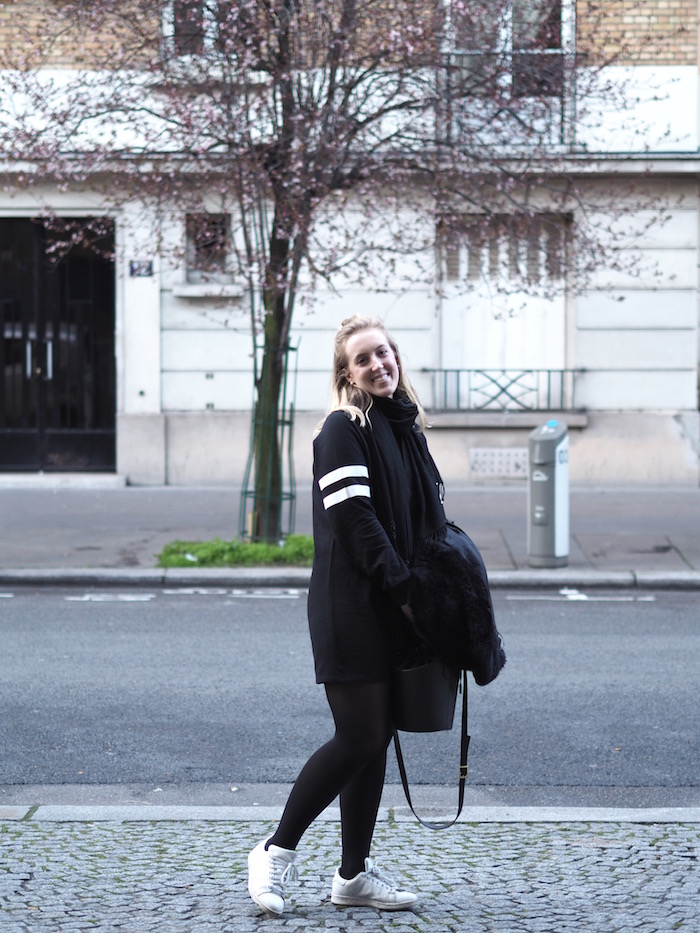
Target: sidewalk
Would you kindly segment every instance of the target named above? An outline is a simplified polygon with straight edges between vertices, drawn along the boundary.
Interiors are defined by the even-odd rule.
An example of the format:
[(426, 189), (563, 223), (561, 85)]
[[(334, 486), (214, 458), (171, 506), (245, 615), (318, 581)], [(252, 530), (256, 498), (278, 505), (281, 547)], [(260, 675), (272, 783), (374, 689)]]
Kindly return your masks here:
[[(0, 583), (68, 583), (108, 585), (175, 583), (231, 585), (305, 585), (309, 570), (266, 571), (222, 570), (157, 571), (156, 555), (168, 541), (236, 537), (239, 525), (240, 492), (237, 488), (128, 487), (112, 476), (74, 476), (14, 477), (0, 474)], [(553, 570), (529, 568), (527, 557), (527, 488), (524, 484), (448, 489), (446, 503), (448, 516), (463, 526), (481, 548), (493, 586), (626, 586), (700, 588), (700, 488), (574, 488), (570, 496), (570, 551), (568, 567)], [(311, 534), (310, 491), (297, 490), (295, 531)]]
[(106, 933), (251, 933), (269, 921), (276, 930), (391, 933), (608, 933), (638, 931), (645, 933), (696, 932), (700, 906), (697, 811), (664, 811), (645, 814), (538, 811), (494, 814), (495, 821), (471, 810), (454, 828), (438, 833), (422, 828), (404, 811), (381, 812), (373, 847), (381, 867), (421, 895), (419, 903), (412, 911), (392, 913), (363, 908), (335, 908), (329, 900), (331, 878), (338, 863), (339, 825), (333, 812), (315, 822), (298, 847), (299, 882), (289, 886), (288, 909), (280, 919), (266, 919), (247, 896), (246, 853), (272, 829), (271, 817), (214, 809), (206, 815), (156, 814), (146, 808), (139, 814), (61, 812), (61, 808), (40, 808), (25, 819), (20, 807), (14, 818), (0, 811), (3, 850), (0, 878), (0, 925), (4, 933), (69, 933), (97, 930)]

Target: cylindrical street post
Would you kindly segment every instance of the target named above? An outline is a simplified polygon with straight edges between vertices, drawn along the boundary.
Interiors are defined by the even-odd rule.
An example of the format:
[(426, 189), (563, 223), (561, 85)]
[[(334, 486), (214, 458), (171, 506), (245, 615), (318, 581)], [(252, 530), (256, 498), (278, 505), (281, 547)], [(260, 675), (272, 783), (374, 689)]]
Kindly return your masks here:
[(528, 526), (528, 554), (529, 564), (534, 567), (558, 567), (567, 565), (569, 556), (569, 487), (568, 454), (569, 446), (567, 426), (555, 420), (551, 420), (531, 433), (529, 441)]

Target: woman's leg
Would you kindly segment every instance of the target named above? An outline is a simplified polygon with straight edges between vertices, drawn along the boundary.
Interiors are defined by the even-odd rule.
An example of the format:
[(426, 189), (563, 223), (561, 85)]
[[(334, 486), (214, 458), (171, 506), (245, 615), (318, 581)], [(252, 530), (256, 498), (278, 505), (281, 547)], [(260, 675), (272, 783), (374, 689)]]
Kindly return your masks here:
[(369, 854), (384, 783), (386, 766), (386, 747), (382, 753), (364, 767), (341, 791), (340, 800), (342, 839), (342, 860), (339, 872), (344, 879), (350, 880), (365, 869), (365, 860)]
[(387, 683), (335, 683), (326, 685), (326, 693), (334, 718), (336, 730), (334, 737), (314, 753), (303, 768), (292, 790), (277, 830), (268, 843), (286, 849), (295, 849), (302, 835), (315, 818), (340, 794), (343, 829), (343, 866), (362, 863), (358, 871), (362, 870), (374, 827), (383, 782), (387, 747), (391, 734), (389, 687)]

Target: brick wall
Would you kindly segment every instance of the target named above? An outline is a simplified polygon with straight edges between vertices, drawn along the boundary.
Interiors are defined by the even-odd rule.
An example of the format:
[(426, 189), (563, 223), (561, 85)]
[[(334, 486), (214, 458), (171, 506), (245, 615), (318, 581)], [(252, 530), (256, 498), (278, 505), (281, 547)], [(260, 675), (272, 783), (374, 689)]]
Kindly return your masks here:
[(591, 62), (609, 61), (623, 65), (693, 65), (698, 63), (698, 0), (587, 0), (579, 0), (577, 6), (578, 50), (587, 53)]
[[(118, 14), (101, 18), (95, 10), (101, 6), (109, 11), (110, 3), (64, 3), (60, 0), (0, 0), (0, 67), (26, 65), (64, 68), (140, 64), (159, 52), (160, 12), (158, 0), (124, 0), (119, 5)], [(421, 65), (426, 58), (424, 40), (414, 38), (422, 32), (431, 38), (439, 35), (439, 23), (442, 13), (441, 0), (373, 0), (360, 7), (360, 29), (356, 37), (358, 53), (368, 54), (382, 46), (390, 34), (405, 32), (408, 41), (417, 44), (416, 61)], [(313, 10), (306, 12), (309, 40), (300, 52), (313, 64), (317, 38), (323, 37), (326, 15), (316, 24)], [(319, 54), (323, 57), (327, 51), (321, 40)], [(268, 24), (262, 23), (262, 35)]]
[[(91, 16), (89, 3), (80, 4), (81, 14), (80, 21), (69, 26), (61, 19), (62, 0), (0, 0), (0, 67), (20, 63), (42, 64), (52, 67), (78, 67), (106, 61), (105, 50), (111, 48), (124, 52), (127, 48), (141, 61), (154, 52), (157, 44), (157, 4), (136, 0), (141, 11), (129, 21), (127, 0), (122, 5), (120, 14), (127, 17), (126, 23), (106, 27)], [(698, 64), (698, 0), (577, 0), (578, 49), (592, 62), (613, 61), (618, 64), (685, 65)], [(379, 4), (373, 8), (373, 36), (381, 35), (396, 21), (396, 0), (387, 0), (384, 15), (386, 22), (378, 22)], [(418, 14), (425, 21), (429, 0), (411, 0), (403, 5), (403, 24)], [(154, 14), (151, 22), (143, 12), (150, 7)], [(116, 54), (112, 60), (116, 64), (125, 60)]]
[[(93, 14), (89, 3), (80, 4), (80, 16), (69, 19), (64, 15), (65, 7), (59, 0), (0, 0), (0, 67), (44, 66), (54, 68), (89, 67), (97, 63), (102, 67), (124, 63), (124, 59), (119, 60), (118, 53), (126, 47), (130, 48), (132, 63), (135, 55), (142, 61), (157, 45), (158, 31), (155, 27), (156, 19), (150, 25), (143, 15), (130, 18), (128, 14), (129, 3), (124, 1), (122, 13), (127, 18), (120, 23), (106, 24)], [(116, 50), (113, 57), (105, 53), (110, 49)]]

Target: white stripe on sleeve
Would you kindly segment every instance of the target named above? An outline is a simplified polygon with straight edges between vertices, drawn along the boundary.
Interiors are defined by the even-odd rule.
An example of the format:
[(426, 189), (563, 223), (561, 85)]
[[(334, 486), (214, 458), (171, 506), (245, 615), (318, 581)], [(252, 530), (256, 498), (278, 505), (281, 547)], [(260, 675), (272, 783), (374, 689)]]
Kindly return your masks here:
[(350, 478), (357, 479), (369, 477), (368, 468), (364, 465), (351, 465), (338, 468), (326, 474), (318, 480), (319, 488), (322, 490), (328, 486), (341, 480)]
[(345, 500), (355, 497), (364, 497), (371, 498), (369, 485), (352, 485), (344, 487), (335, 492), (330, 494), (323, 499), (324, 508), (327, 510)]

